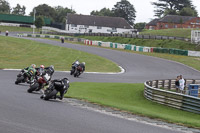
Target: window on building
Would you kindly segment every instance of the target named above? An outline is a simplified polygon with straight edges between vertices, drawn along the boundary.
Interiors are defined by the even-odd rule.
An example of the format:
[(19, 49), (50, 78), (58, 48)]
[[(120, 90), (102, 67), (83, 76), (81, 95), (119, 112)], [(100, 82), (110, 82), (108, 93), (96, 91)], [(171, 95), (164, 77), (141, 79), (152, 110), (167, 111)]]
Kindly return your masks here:
[(168, 24), (165, 24), (165, 28), (168, 28)]
[(200, 23), (200, 20), (198, 18), (196, 22), (199, 23)]
[(73, 24), (71, 24), (71, 27), (77, 27), (77, 25)]
[(191, 28), (191, 26), (188, 26), (188, 28)]
[(101, 26), (97, 26), (97, 29), (102, 29), (102, 27)]
[(174, 25), (174, 28), (177, 28), (177, 25)]

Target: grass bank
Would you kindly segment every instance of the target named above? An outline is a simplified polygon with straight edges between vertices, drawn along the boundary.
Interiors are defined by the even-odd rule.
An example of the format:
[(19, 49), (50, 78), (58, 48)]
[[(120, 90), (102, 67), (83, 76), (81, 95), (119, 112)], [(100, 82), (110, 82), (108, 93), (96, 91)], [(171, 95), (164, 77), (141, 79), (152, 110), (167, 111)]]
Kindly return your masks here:
[[(56, 70), (70, 70), (72, 62), (73, 63), (77, 58), (81, 63), (82, 61), (86, 62), (86, 71), (109, 72), (119, 72), (120, 70), (117, 65), (109, 60), (106, 59), (99, 56), (67, 48), (45, 44), (29, 40), (18, 38), (14, 38), (10, 37), (0, 36), (0, 68), (16, 68), (20, 69), (28, 66), (31, 64), (41, 65), (42, 64), (46, 66), (48, 66), (52, 64), (54, 65)], [(103, 66), (100, 64), (104, 64)], [(98, 67), (101, 66), (103, 67)]]
[(155, 47), (168, 48), (174, 48), (178, 49), (189, 50), (200, 51), (200, 46), (198, 46), (189, 42), (182, 41), (178, 40), (163, 40), (147, 39), (137, 39), (131, 38), (115, 37), (108, 37), (92, 36), (80, 36), (80, 38), (83, 38), (91, 40), (99, 40), (105, 42), (112, 42), (124, 44), (131, 44), (139, 46)]
[[(8, 30), (10, 32), (31, 32), (34, 30), (31, 28), (26, 27), (22, 27), (8, 26), (0, 26), (0, 31), (3, 32), (7, 31)], [(37, 28), (36, 31), (37, 32), (39, 32)]]
[(67, 97), (71, 97), (75, 98), (88, 100), (88, 101), (115, 108), (128, 111), (132, 113), (144, 116), (147, 116), (151, 118), (161, 119), (168, 122), (176, 123), (190, 127), (196, 127), (200, 128), (200, 115), (184, 111), (183, 111), (169, 107), (146, 100), (143, 95), (144, 85), (145, 84), (140, 84), (118, 83), (84, 83), (74, 82), (76, 83), (71, 83), (71, 85), (68, 92), (65, 96)]
[[(169, 29), (155, 30), (144, 30), (141, 32), (140, 33), (140, 34), (147, 35), (155, 35), (168, 36), (183, 37), (187, 38), (191, 38), (191, 33), (192, 29), (175, 28), (173, 29)], [(198, 28), (197, 30), (199, 30)]]

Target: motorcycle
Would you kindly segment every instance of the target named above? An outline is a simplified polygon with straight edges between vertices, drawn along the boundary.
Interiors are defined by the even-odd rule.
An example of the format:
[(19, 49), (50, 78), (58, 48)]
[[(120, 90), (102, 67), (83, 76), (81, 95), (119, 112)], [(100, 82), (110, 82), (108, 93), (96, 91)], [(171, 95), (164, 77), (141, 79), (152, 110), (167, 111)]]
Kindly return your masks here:
[(83, 68), (80, 66), (78, 66), (75, 68), (74, 77), (79, 77), (83, 71)]
[(45, 100), (53, 99), (57, 99), (56, 98), (57, 93), (63, 91), (64, 88), (65, 90), (64, 94), (65, 93), (66, 93), (69, 87), (69, 81), (66, 77), (65, 80), (66, 78), (66, 84), (63, 85), (61, 82), (62, 81), (54, 81), (54, 80), (50, 82), (49, 87), (45, 90), (44, 94), (41, 98)]
[(19, 74), (17, 76), (17, 80), (16, 78), (15, 84), (23, 83), (27, 82), (28, 84), (30, 81), (30, 77), (32, 77), (34, 73), (34, 72), (31, 68), (29, 71), (25, 70), (21, 70)]
[(80, 64), (78, 60), (76, 60), (72, 65), (72, 69), (70, 71), (70, 75), (73, 75), (75, 71), (76, 67), (78, 67), (79, 63)]
[(38, 80), (34, 79), (34, 80), (31, 84), (29, 89), (27, 91), (28, 93), (32, 93), (34, 91), (40, 91), (44, 86), (44, 85), (48, 83), (49, 80), (50, 82), (51, 76), (47, 73), (46, 72), (43, 76), (41, 72), (38, 78)]

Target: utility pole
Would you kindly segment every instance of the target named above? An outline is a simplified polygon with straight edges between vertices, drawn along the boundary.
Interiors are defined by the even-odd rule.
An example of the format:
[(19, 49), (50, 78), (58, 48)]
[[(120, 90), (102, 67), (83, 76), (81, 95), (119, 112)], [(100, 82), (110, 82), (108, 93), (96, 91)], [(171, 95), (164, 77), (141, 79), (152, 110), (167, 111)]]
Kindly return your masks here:
[(33, 35), (35, 32), (35, 19), (36, 9), (34, 9), (34, 13), (33, 24)]

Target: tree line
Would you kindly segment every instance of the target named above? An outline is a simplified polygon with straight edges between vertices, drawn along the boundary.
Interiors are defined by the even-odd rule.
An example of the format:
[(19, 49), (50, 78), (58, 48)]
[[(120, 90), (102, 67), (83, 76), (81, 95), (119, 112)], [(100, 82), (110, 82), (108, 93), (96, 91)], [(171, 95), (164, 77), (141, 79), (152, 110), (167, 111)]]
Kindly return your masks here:
[[(193, 5), (191, 0), (157, 0), (157, 2), (153, 2), (151, 3), (155, 8), (154, 12), (156, 17), (160, 18), (167, 15), (175, 15), (188, 16), (192, 16), (197, 17), (198, 15), (197, 11), (195, 6)], [(91, 11), (90, 15), (103, 16), (117, 17), (121, 17), (125, 19), (131, 25), (135, 25), (135, 27), (140, 28), (144, 27), (146, 23), (140, 23), (134, 24), (134, 23), (136, 16), (136, 11), (133, 5), (127, 0), (121, 0), (114, 5), (112, 9), (107, 8), (105, 7), (100, 10), (95, 10)], [(59, 23), (65, 23), (67, 13), (71, 13), (74, 14), (77, 12), (72, 9), (65, 7), (60, 6), (52, 7), (46, 4), (41, 4), (36, 7), (31, 11), (29, 15), (33, 16), (34, 14), (34, 9), (36, 10), (36, 16), (46, 17), (51, 18), (52, 22)], [(16, 7), (11, 8), (9, 3), (5, 0), (0, 0), (0, 13), (14, 14), (19, 15), (25, 15), (25, 13), (26, 7), (18, 4), (17, 3)]]

